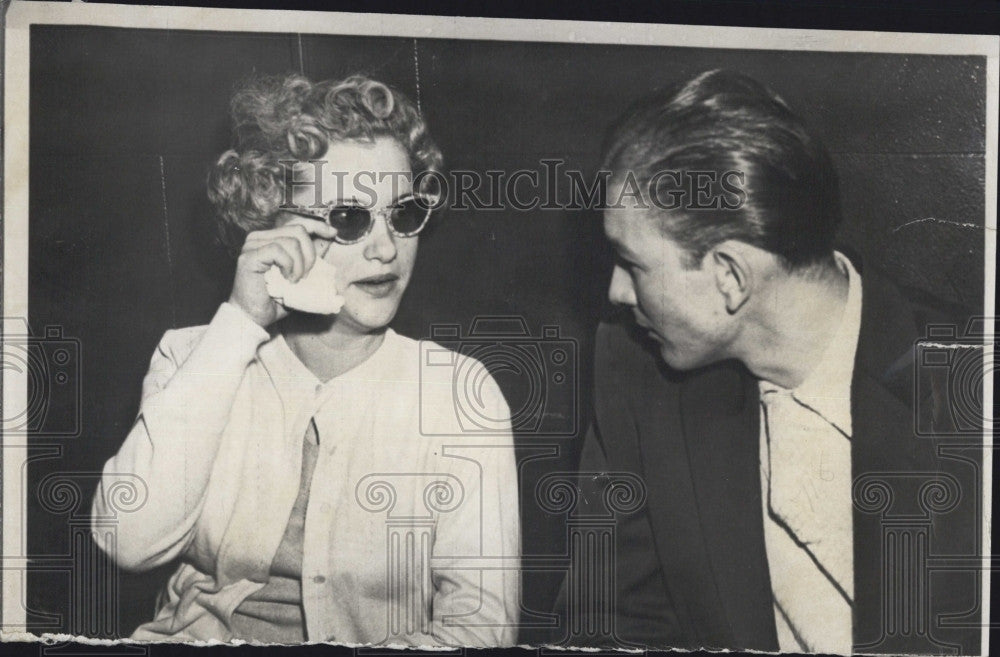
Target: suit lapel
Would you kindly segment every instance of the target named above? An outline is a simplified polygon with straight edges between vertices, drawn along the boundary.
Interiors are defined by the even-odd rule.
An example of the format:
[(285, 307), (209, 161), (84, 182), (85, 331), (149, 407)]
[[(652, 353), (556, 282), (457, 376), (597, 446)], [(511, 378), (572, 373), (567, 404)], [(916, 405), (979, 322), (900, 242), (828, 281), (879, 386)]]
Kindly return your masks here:
[(763, 532), (762, 499), (759, 464), (759, 396), (756, 382), (741, 365), (730, 362), (708, 370), (693, 378), (681, 389), (681, 410), (692, 475), (694, 479), (697, 506), (718, 591), (735, 640), (733, 645), (740, 648), (777, 649), (770, 583)]
[(669, 392), (679, 388), (666, 386), (663, 373), (648, 374), (647, 391), (662, 392), (668, 403), (643, 405), (647, 411), (639, 416), (640, 446), (648, 489), (653, 530), (671, 595), (688, 612), (692, 634), (703, 647), (735, 647), (765, 650), (777, 649), (763, 532), (757, 447), (759, 426), (756, 385), (740, 366), (730, 361), (684, 376), (677, 395)]

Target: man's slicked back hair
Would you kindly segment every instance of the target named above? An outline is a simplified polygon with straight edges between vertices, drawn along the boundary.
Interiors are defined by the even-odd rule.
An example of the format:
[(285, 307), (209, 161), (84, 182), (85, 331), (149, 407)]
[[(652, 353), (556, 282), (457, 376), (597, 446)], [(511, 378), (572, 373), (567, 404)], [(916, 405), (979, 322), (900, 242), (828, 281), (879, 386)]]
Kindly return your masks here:
[(676, 178), (656, 174), (671, 170), (685, 176), (694, 172), (709, 172), (720, 178), (728, 172), (745, 194), (740, 203), (722, 207), (692, 210), (685, 204), (675, 209), (652, 206), (650, 211), (666, 235), (686, 250), (692, 267), (714, 246), (732, 238), (775, 253), (789, 270), (799, 270), (829, 260), (841, 214), (836, 170), (825, 147), (777, 95), (747, 75), (725, 70), (712, 70), (639, 99), (609, 129), (603, 148), (603, 169), (610, 171), (612, 181), (632, 176), (642, 189), (666, 199), (668, 191), (659, 187), (676, 184)]

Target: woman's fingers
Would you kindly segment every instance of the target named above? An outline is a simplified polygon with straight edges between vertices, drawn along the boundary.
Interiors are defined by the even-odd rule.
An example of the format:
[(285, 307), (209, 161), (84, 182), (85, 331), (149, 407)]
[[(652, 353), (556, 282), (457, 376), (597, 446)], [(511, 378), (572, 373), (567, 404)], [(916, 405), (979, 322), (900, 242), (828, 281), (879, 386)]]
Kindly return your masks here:
[(300, 226), (310, 235), (329, 240), (333, 240), (337, 234), (337, 230), (323, 221), (300, 216), (296, 216), (286, 223), (283, 227), (294, 226)]
[[(252, 232), (246, 238), (245, 248), (257, 248), (266, 243), (273, 241), (287, 244), (284, 239), (293, 239), (299, 244), (297, 249), (290, 247), (290, 251), (294, 258), (296, 251), (301, 254), (302, 272), (297, 271), (293, 280), (297, 280), (311, 269), (317, 256), (316, 249), (313, 243), (314, 238), (327, 241), (326, 249), (337, 234), (337, 230), (319, 220), (302, 217), (296, 217), (281, 226), (271, 229)], [(325, 253), (325, 247), (318, 256), (322, 257)]]
[(297, 267), (294, 278), (289, 280), (297, 280), (311, 269), (315, 261), (316, 254), (311, 239), (301, 226), (283, 228), (255, 233), (248, 237), (246, 243), (252, 248), (259, 248), (265, 244), (276, 243), (283, 245), (296, 260)]
[(289, 313), (280, 304), (269, 296), (262, 276), (273, 266), (277, 266), (285, 278), (293, 283), (298, 281), (313, 267), (317, 255), (313, 240), (332, 240), (336, 235), (336, 230), (318, 220), (303, 218), (296, 218), (277, 228), (251, 232), (247, 236), (237, 263), (237, 269), (230, 301), (243, 309), (261, 326), (267, 326)]
[(272, 242), (261, 247), (257, 251), (263, 271), (267, 271), (272, 264), (278, 266), (285, 278), (290, 280), (294, 277), (295, 267), (295, 260), (289, 251), (277, 242)]
[(303, 276), (310, 270), (315, 262), (316, 254), (311, 237), (304, 227), (298, 224), (289, 224), (278, 230), (284, 230), (289, 236), (297, 241), (303, 257)]
[(248, 243), (245, 247), (244, 255), (253, 258), (255, 265), (254, 270), (260, 273), (264, 273), (273, 265), (277, 265), (286, 279), (295, 282), (304, 274), (303, 257), (297, 240), (288, 237)]

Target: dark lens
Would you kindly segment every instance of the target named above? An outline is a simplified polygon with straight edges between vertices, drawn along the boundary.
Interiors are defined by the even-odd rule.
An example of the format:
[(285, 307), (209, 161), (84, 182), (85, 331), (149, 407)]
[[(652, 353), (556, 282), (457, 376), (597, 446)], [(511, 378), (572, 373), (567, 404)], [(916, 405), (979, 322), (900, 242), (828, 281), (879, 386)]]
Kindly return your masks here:
[(393, 228), (398, 233), (407, 235), (415, 234), (421, 230), (429, 215), (429, 205), (426, 201), (416, 198), (411, 198), (400, 202), (393, 208), (390, 216)]
[(356, 206), (338, 206), (330, 209), (329, 224), (338, 231), (338, 239), (347, 242), (353, 242), (362, 238), (368, 232), (370, 221), (370, 215), (367, 209)]

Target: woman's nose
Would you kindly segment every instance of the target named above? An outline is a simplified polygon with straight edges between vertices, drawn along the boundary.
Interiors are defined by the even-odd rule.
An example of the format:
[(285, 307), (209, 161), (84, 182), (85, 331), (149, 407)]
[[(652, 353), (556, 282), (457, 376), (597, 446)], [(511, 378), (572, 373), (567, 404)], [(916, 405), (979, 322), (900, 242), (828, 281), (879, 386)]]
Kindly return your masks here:
[(397, 250), (395, 242), (396, 236), (389, 230), (387, 218), (384, 214), (379, 214), (375, 218), (371, 233), (365, 243), (364, 254), (368, 260), (377, 260), (384, 263), (392, 261), (397, 256)]
[(635, 306), (637, 302), (635, 297), (635, 293), (631, 277), (622, 267), (615, 265), (613, 271), (608, 293), (609, 300), (615, 304), (630, 306)]

